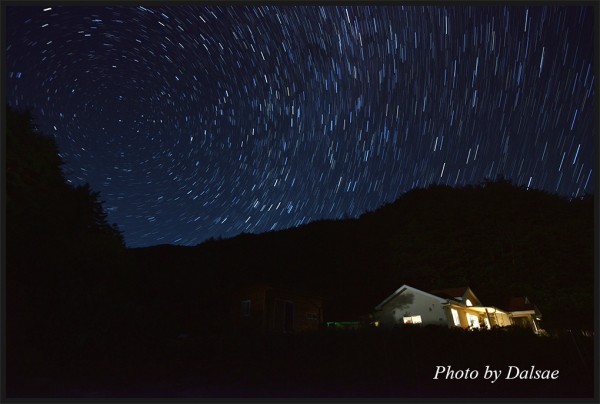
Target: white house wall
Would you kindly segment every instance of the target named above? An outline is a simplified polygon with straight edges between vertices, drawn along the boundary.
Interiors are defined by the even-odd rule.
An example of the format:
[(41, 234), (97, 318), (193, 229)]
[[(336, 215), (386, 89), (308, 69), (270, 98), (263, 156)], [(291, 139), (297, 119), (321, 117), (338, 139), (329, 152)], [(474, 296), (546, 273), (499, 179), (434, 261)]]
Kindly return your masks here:
[(504, 327), (512, 325), (512, 322), (508, 314), (503, 312), (491, 312), (490, 310), (490, 316), (491, 318), (492, 316), (495, 321), (497, 326)]
[(382, 307), (380, 311), (376, 312), (375, 319), (379, 322), (381, 326), (387, 326), (404, 325), (403, 317), (420, 315), (423, 325), (431, 324), (448, 326), (448, 321), (445, 311), (440, 301), (436, 297), (423, 293), (417, 292), (407, 289), (395, 296)]

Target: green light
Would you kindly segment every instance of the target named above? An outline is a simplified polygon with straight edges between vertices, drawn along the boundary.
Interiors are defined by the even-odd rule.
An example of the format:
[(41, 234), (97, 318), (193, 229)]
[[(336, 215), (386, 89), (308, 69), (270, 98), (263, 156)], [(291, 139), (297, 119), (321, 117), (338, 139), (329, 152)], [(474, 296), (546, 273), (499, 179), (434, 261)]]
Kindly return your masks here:
[(358, 321), (333, 321), (331, 322), (326, 322), (326, 325), (329, 326), (336, 326), (340, 327), (342, 326), (357, 325), (361, 325), (362, 323)]

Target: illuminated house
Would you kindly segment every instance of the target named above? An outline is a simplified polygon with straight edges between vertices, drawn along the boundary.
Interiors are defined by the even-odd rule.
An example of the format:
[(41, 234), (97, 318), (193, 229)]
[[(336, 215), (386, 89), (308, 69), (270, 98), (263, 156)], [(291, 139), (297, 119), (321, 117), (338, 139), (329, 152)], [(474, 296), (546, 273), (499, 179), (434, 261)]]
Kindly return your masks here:
[(261, 283), (248, 283), (238, 287), (233, 294), (233, 304), (231, 312), (234, 327), (240, 331), (264, 333), (292, 333), (317, 330), (323, 322), (323, 299), (303, 292)]
[(536, 322), (541, 318), (541, 313), (532, 305), (527, 305), (524, 300), (513, 299), (513, 308), (519, 309), (514, 311), (506, 311), (493, 306), (484, 306), (469, 287), (443, 289), (427, 292), (412, 287), (407, 285), (403, 285), (378, 305), (373, 316), (373, 321), (380, 326), (386, 327), (407, 324), (439, 325), (469, 329), (500, 327), (515, 325), (530, 326), (534, 332), (538, 332), (539, 326)]

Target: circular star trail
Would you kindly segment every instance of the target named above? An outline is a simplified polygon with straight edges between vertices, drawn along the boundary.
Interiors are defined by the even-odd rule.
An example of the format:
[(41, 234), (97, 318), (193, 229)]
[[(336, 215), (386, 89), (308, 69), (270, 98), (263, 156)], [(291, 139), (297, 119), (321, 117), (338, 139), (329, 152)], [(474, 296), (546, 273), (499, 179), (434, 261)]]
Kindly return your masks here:
[(130, 248), (167, 243), (193, 246), (211, 237), (224, 237), (289, 228), (322, 218), (354, 217), (392, 201), (411, 189), (437, 183), (456, 187), (502, 176), (519, 185), (571, 197), (594, 193), (595, 73), (593, 46), (595, 9), (590, 6), (390, 6), (248, 6), (232, 5), (210, 6), (6, 7), (7, 103), (16, 108), (31, 107), (43, 132), (56, 137), (67, 178), (73, 184), (89, 183), (102, 197), (111, 222), (117, 222)]

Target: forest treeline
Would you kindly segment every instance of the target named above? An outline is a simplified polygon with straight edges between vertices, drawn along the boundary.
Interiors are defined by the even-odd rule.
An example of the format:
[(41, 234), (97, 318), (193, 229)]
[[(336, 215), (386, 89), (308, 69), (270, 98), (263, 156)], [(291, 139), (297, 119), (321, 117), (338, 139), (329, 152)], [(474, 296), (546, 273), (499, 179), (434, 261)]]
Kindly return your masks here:
[[(63, 160), (59, 157), (55, 140), (38, 132), (30, 111), (15, 111), (7, 106), (6, 115), (6, 311), (7, 365), (12, 370), (37, 368), (43, 363), (58, 365), (69, 361), (92, 346), (105, 342), (116, 323), (123, 307), (127, 307), (129, 298), (122, 286), (123, 275), (127, 269), (125, 244), (117, 226), (109, 223), (98, 193), (93, 191), (89, 185), (70, 186), (62, 173)], [(19, 372), (9, 372), (9, 378)]]
[[(52, 369), (64, 362), (85, 364), (92, 356), (99, 361), (108, 348), (117, 355), (137, 343), (152, 344), (184, 333), (214, 335), (227, 331), (229, 309), (238, 303), (229, 301), (225, 292), (231, 285), (248, 280), (278, 284), (325, 297), (325, 320), (357, 320), (404, 283), (426, 290), (445, 287), (470, 286), (484, 304), (505, 307), (510, 297), (526, 295), (542, 310), (546, 329), (572, 328), (593, 330), (594, 318), (594, 218), (592, 194), (570, 200), (538, 190), (527, 190), (502, 179), (488, 180), (479, 185), (458, 188), (436, 185), (407, 192), (396, 201), (355, 219), (317, 221), (297, 228), (260, 234), (243, 234), (230, 239), (207, 241), (195, 247), (165, 245), (128, 250), (116, 224), (110, 224), (98, 192), (93, 191), (88, 184), (74, 187), (66, 182), (55, 140), (38, 132), (30, 112), (6, 109), (6, 308), (8, 377), (23, 378), (33, 369)], [(107, 356), (105, 366), (111, 367)]]

